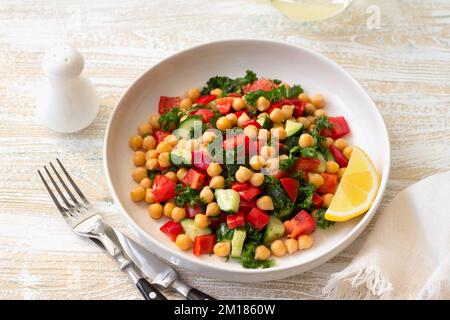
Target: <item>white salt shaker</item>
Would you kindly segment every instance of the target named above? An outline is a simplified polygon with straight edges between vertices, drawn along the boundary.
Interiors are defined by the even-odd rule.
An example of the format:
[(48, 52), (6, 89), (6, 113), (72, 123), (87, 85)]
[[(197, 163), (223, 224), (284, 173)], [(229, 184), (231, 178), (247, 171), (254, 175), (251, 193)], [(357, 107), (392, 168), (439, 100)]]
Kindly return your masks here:
[(55, 131), (68, 133), (79, 131), (90, 125), (97, 115), (99, 108), (99, 103), (97, 94), (93, 85), (89, 80), (80, 76), (84, 66), (84, 57), (75, 49), (67, 46), (55, 48), (46, 53), (42, 62), (42, 67), (45, 77), (44, 81), (38, 89), (37, 96), (37, 115), (41, 122), (49, 128)]

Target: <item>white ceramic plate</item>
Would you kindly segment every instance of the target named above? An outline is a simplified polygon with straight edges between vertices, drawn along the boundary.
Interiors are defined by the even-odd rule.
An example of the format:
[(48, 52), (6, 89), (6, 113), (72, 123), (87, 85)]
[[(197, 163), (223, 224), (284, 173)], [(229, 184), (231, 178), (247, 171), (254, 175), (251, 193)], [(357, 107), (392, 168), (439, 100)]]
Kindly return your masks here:
[[(387, 130), (381, 116), (373, 102), (358, 82), (339, 66), (323, 56), (305, 49), (278, 42), (255, 40), (230, 40), (205, 44), (186, 50), (166, 59), (150, 69), (131, 85), (114, 110), (107, 127), (104, 146), (104, 165), (109, 185), (115, 201), (126, 218), (130, 226), (146, 244), (151, 251), (175, 264), (188, 268), (203, 275), (234, 281), (264, 281), (288, 277), (305, 271), (323, 263), (337, 254), (352, 242), (365, 228), (375, 213), (384, 193), (390, 169), (390, 147)], [(135, 133), (137, 126), (148, 118), (149, 114), (156, 112), (160, 95), (172, 96), (183, 95), (190, 87), (201, 87), (211, 76), (224, 75), (235, 77), (244, 75), (247, 68), (255, 71), (259, 77), (277, 78), (292, 84), (301, 84), (307, 93), (323, 92), (327, 102), (326, 111), (331, 115), (344, 115), (351, 128), (351, 134), (348, 139), (354, 144), (359, 146), (369, 154), (381, 176), (381, 185), (377, 196), (371, 209), (361, 217), (345, 223), (339, 223), (327, 230), (317, 230), (314, 234), (315, 243), (311, 249), (276, 259), (276, 266), (266, 269), (244, 269), (238, 262), (231, 260), (227, 262), (220, 258), (206, 255), (197, 258), (191, 252), (183, 252), (158, 228), (165, 222), (152, 220), (147, 214), (146, 205), (133, 203), (129, 197), (129, 192), (136, 185), (130, 176), (134, 166), (132, 162), (132, 152), (128, 146), (128, 138)]]

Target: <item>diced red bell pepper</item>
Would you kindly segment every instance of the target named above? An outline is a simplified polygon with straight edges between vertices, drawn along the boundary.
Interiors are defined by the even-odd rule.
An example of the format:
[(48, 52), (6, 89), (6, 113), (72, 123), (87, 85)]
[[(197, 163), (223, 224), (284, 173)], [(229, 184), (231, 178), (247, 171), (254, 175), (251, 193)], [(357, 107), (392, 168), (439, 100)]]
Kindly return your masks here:
[(213, 248), (215, 244), (216, 236), (213, 234), (209, 235), (204, 235), (196, 236), (194, 240), (193, 251), (194, 255), (199, 256), (203, 254), (209, 254), (213, 252)]
[(267, 79), (260, 79), (256, 80), (252, 83), (246, 86), (242, 87), (244, 93), (246, 94), (250, 92), (258, 90), (269, 91), (277, 87), (278, 87), (275, 83)]
[(175, 241), (178, 235), (185, 232), (184, 231), (184, 230), (180, 223), (172, 220), (171, 220), (167, 222), (162, 226), (160, 227), (160, 231), (164, 232), (165, 233), (170, 237), (172, 241)]
[(238, 118), (244, 113), (246, 113), (248, 116), (248, 110), (244, 109), (245, 110), (242, 110), (235, 112), (236, 117)]
[(239, 97), (242, 97), (242, 94), (241, 93), (233, 92), (231, 93), (230, 93), (226, 96), (231, 97), (237, 97), (235, 98)]
[(293, 115), (295, 118), (302, 117), (304, 114), (305, 107), (307, 103), (308, 102), (304, 101), (296, 100), (299, 102), (295, 104), (294, 105)]
[(292, 202), (295, 202), (297, 198), (299, 186), (299, 182), (297, 179), (289, 178), (281, 178), (280, 181), (287, 193)]
[(312, 198), (313, 204), (315, 208), (321, 208), (323, 204), (323, 198), (319, 195), (316, 193), (314, 193)]
[(312, 216), (306, 211), (302, 210), (294, 217), (290, 220), (284, 221), (285, 231), (288, 238), (292, 238), (297, 239), (300, 235), (305, 234), (309, 234), (315, 231), (316, 227), (316, 224)]
[(210, 120), (214, 115), (213, 111), (208, 109), (199, 109), (194, 111), (193, 111), (189, 114), (194, 115), (201, 116), (202, 118), (202, 122), (205, 123), (209, 123)]
[(198, 151), (192, 151), (192, 163), (195, 169), (201, 170), (202, 171), (206, 171), (209, 165), (212, 161), (211, 157), (205, 152), (196, 150)]
[(335, 160), (339, 165), (341, 168), (349, 166), (348, 165), (348, 161), (343, 154), (335, 145), (331, 144), (329, 147), (329, 149), (335, 159)]
[(158, 110), (161, 115), (168, 112), (169, 111), (174, 107), (175, 107), (179, 106), (180, 100), (180, 98), (178, 97), (173, 97), (161, 96), (159, 102), (159, 106)]
[(300, 158), (295, 162), (294, 167), (294, 169), (297, 171), (301, 171), (299, 170), (306, 171), (311, 171), (315, 169), (320, 165), (320, 160), (318, 159)]
[(204, 210), (199, 206), (201, 205), (196, 205), (192, 208), (187, 205), (185, 207), (186, 213), (186, 217), (189, 218), (194, 218), (195, 216), (195, 215), (204, 213)]
[(261, 124), (255, 120), (253, 119), (249, 120), (248, 120), (242, 124), (242, 128), (245, 128), (246, 126), (253, 125), (257, 127), (258, 129), (262, 128)]
[(202, 187), (205, 180), (205, 174), (191, 168), (183, 179), (182, 183), (189, 186), (193, 189), (199, 190)]
[(239, 212), (234, 215), (228, 215), (226, 218), (227, 226), (229, 229), (233, 229), (245, 225), (245, 216), (243, 212)]
[(280, 179), (287, 176), (287, 175), (286, 171), (282, 170), (277, 170), (272, 174), (275, 179)]
[(156, 142), (156, 144), (158, 144), (166, 138), (164, 137), (166, 137), (171, 134), (169, 131), (159, 130), (161, 129), (157, 129), (153, 131), (153, 137), (155, 138)]
[(210, 223), (208, 226), (210, 229), (214, 230), (218, 228), (220, 224), (226, 222), (227, 213), (221, 212), (219, 216), (213, 217), (209, 217), (208, 219)]
[(219, 112), (221, 115), (225, 115), (229, 113), (231, 109), (233, 101), (233, 98), (226, 97), (224, 98), (218, 98), (216, 101), (216, 107)]
[(241, 198), (240, 200), (239, 207), (239, 212), (244, 212), (242, 213), (246, 214), (256, 207), (256, 200), (255, 198), (249, 201)]
[(260, 230), (266, 226), (269, 223), (270, 217), (268, 214), (258, 208), (253, 208), (246, 217), (246, 219), (252, 226), (258, 230)]
[(238, 192), (243, 191), (251, 187), (251, 184), (247, 183), (236, 182), (232, 184), (231, 189)]
[(211, 95), (200, 96), (194, 103), (194, 104), (198, 104), (206, 106), (208, 103), (216, 99), (217, 97), (218, 96), (213, 94)]
[(335, 174), (322, 173), (322, 176), (324, 180), (324, 182), (317, 190), (318, 193), (325, 194), (330, 193), (334, 194), (336, 190), (337, 184), (337, 175)]
[(261, 192), (260, 188), (252, 186), (251, 184), (247, 183), (242, 183), (236, 182), (230, 187), (235, 191), (239, 192), (241, 198), (247, 201), (248, 201), (252, 200), (255, 196), (261, 193)]
[(340, 116), (338, 117), (328, 117), (328, 122), (333, 125), (332, 128), (326, 131), (325, 135), (330, 137), (334, 139), (337, 139), (348, 134), (350, 131), (349, 125), (348, 124), (344, 117)]
[(161, 202), (169, 199), (174, 197), (176, 194), (175, 189), (176, 185), (177, 184), (164, 175), (157, 175), (154, 180), (152, 188), (153, 193), (155, 201), (156, 202)]

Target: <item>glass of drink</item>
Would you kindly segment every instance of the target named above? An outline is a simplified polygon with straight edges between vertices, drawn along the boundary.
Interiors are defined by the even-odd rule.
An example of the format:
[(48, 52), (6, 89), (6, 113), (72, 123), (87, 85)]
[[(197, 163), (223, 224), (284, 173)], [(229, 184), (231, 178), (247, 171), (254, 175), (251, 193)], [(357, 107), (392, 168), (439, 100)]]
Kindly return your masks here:
[(280, 12), (293, 20), (301, 22), (308, 21), (319, 21), (333, 17), (344, 11), (350, 4), (351, 0), (271, 0), (272, 5), (280, 11)]

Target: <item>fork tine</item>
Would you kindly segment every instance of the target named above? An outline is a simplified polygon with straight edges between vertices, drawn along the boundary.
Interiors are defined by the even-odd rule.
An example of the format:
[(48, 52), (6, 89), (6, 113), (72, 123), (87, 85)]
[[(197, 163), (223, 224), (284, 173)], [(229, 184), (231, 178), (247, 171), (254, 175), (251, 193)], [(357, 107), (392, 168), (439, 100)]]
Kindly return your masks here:
[(61, 183), (63, 187), (69, 196), (75, 204), (80, 205), (79, 201), (77, 200), (60, 175), (52, 163), (51, 162), (49, 163), (52, 168), (58, 179)]
[(83, 201), (85, 204), (89, 204), (89, 202), (87, 199), (78, 187), (69, 174), (58, 158), (56, 158), (57, 161), (64, 173), (67, 178), (71, 184), (74, 189)]
[(70, 209), (74, 207), (74, 206), (68, 202), (66, 198), (57, 184), (51, 175), (47, 168), (47, 167), (44, 166), (44, 170), (45, 170), (53, 185), (60, 197), (63, 201), (69, 210)]
[(63, 216), (64, 218), (67, 211), (67, 209), (62, 206), (58, 200), (49, 186), (47, 182), (41, 173), (40, 170), (37, 170), (38, 173), (42, 181), (48, 192), (55, 204), (58, 209)]

